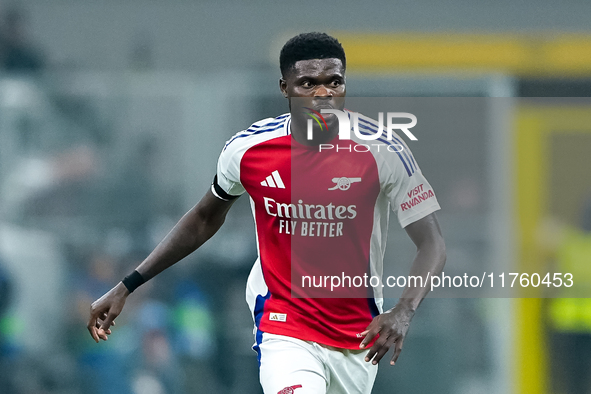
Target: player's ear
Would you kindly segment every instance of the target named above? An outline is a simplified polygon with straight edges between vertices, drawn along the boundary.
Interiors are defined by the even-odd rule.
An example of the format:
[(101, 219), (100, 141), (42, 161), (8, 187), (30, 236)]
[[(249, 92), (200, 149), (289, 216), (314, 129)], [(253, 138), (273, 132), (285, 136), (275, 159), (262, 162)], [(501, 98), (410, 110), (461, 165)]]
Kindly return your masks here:
[(279, 86), (282, 93), (285, 98), (289, 97), (288, 96), (287, 91), (287, 85), (286, 81), (282, 78), (280, 78), (279, 81)]

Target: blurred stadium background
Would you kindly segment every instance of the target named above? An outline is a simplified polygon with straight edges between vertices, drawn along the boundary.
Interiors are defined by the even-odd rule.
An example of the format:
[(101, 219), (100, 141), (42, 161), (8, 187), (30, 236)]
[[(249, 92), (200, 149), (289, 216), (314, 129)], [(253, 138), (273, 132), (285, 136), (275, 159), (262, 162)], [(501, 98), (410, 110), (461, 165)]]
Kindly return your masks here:
[[(348, 55), (348, 95), (371, 97), (409, 97), (403, 101), (420, 112), (418, 141), (410, 146), (444, 207), (439, 215), (449, 251), (446, 271), (460, 273), (476, 267), (482, 271), (532, 272), (566, 264), (560, 251), (577, 249), (568, 234), (583, 235), (585, 206), (591, 197), (591, 102), (591, 2), (580, 0), (470, 1), (272, 2), (162, 0), (158, 1), (0, 0), (0, 393), (123, 393), (160, 394), (201, 393), (260, 393), (255, 355), (252, 351), (252, 323), (243, 297), (246, 277), (257, 252), (247, 199), (240, 199), (221, 232), (202, 249), (133, 294), (109, 342), (95, 345), (85, 329), (89, 305), (138, 264), (179, 218), (208, 189), (223, 142), (254, 121), (288, 111), (278, 92), (278, 52), (288, 37), (303, 31), (328, 31), (341, 40)], [(559, 305), (543, 298), (505, 299), (427, 299), (417, 314), (397, 367), (382, 366), (373, 392), (461, 394), (582, 393), (590, 392), (591, 308), (583, 303)], [(405, 271), (414, 250), (394, 221), (387, 255), (393, 269)]]

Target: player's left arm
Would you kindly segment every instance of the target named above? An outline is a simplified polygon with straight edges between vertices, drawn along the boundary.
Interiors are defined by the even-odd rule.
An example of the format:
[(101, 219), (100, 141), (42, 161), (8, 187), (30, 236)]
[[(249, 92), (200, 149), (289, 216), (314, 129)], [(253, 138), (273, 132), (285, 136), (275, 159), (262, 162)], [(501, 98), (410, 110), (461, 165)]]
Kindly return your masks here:
[[(402, 349), (404, 339), (416, 310), (431, 288), (425, 282), (425, 286), (411, 287), (407, 286), (395, 307), (375, 317), (365, 331), (361, 334), (365, 336), (359, 347), (364, 348), (379, 334), (378, 338), (368, 352), (365, 361), (377, 364), (388, 351), (392, 345), (395, 345), (390, 364), (394, 365), (398, 358)], [(435, 213), (431, 213), (425, 217), (405, 227), (406, 232), (417, 247), (417, 252), (411, 267), (410, 275), (422, 277), (424, 283), (427, 279), (427, 275), (434, 276), (440, 274), (446, 261), (445, 245)]]

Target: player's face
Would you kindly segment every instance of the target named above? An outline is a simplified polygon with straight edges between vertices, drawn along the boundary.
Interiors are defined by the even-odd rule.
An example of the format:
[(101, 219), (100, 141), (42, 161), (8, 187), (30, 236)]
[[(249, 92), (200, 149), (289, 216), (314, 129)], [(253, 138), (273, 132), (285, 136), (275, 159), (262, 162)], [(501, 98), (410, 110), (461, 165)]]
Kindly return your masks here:
[(280, 87), (283, 93), (286, 98), (299, 97), (314, 97), (319, 98), (344, 97), (346, 92), (345, 85), (345, 72), (341, 60), (336, 58), (331, 58), (327, 59), (319, 59), (301, 60), (295, 63), (294, 67), (280, 81)]
[[(345, 82), (345, 71), (341, 60), (336, 58), (330, 58), (326, 59), (319, 59), (301, 60), (295, 63), (294, 67), (280, 80), (280, 88), (283, 94), (289, 101), (291, 113), (300, 112), (294, 107), (307, 107), (319, 112), (323, 109), (337, 109), (342, 110), (344, 107), (344, 98), (346, 93)], [(336, 121), (336, 116), (328, 114), (324, 116), (330, 128), (330, 123)]]

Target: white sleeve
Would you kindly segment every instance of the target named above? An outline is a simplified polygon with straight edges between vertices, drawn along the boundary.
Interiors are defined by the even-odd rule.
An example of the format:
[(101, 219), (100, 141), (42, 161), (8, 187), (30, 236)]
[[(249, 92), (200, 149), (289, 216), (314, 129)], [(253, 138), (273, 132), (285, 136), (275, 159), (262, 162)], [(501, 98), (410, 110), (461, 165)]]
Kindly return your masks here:
[(383, 191), (387, 196), (393, 211), (396, 212), (400, 225), (404, 227), (422, 218), (439, 209), (440, 207), (433, 190), (431, 186), (422, 173), (406, 144), (399, 140), (404, 148), (401, 152), (390, 152), (380, 155), (385, 162), (383, 164), (384, 170), (387, 172), (383, 178), (382, 187)]
[(216, 178), (212, 187), (212, 191), (217, 197), (226, 200), (237, 197), (243, 194), (245, 190), (240, 181), (240, 161), (243, 155), (235, 149), (237, 144), (231, 144), (226, 146), (220, 155), (218, 160)]

